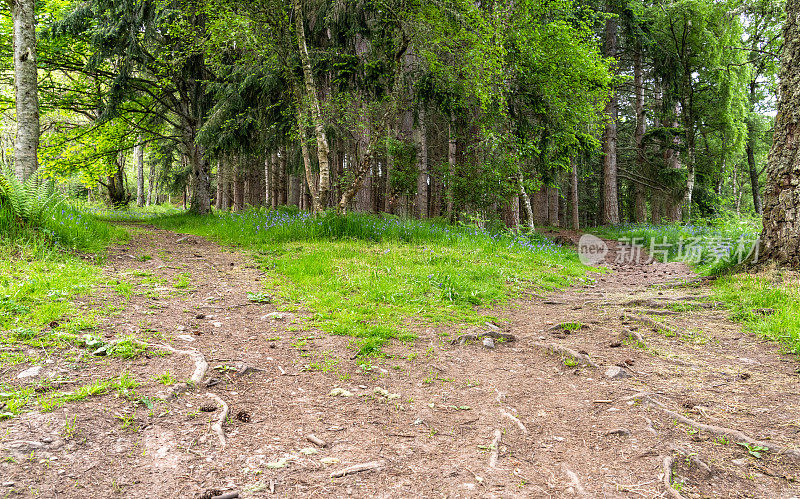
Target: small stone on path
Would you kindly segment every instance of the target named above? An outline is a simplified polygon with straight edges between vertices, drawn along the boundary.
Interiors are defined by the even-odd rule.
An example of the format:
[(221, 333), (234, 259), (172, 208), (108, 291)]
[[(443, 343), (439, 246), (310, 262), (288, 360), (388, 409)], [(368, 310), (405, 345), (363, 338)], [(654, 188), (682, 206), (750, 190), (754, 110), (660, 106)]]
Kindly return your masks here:
[(484, 338), (483, 339), (483, 346), (488, 349), (493, 349), (495, 348), (495, 344), (494, 340), (490, 337), (486, 337)]
[(30, 377), (34, 377), (38, 376), (41, 372), (43, 366), (37, 365), (39, 366), (34, 366), (27, 369), (19, 373), (17, 376), (18, 379), (22, 379)]
[(613, 379), (620, 379), (625, 378), (629, 376), (628, 372), (624, 369), (618, 366), (611, 366), (606, 370), (604, 374), (606, 378)]

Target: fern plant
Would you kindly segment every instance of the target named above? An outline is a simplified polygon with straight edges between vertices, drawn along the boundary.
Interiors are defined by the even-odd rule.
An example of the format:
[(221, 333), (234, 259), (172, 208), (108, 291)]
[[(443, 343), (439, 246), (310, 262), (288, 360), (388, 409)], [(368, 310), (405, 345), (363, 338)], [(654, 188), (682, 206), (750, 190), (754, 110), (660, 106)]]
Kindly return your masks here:
[(9, 169), (0, 171), (0, 205), (10, 211), (16, 222), (22, 224), (36, 226), (40, 225), (47, 210), (55, 207), (61, 203), (59, 196), (53, 187), (51, 182), (41, 179), (36, 175), (31, 175), (26, 182), (22, 182), (9, 170)]

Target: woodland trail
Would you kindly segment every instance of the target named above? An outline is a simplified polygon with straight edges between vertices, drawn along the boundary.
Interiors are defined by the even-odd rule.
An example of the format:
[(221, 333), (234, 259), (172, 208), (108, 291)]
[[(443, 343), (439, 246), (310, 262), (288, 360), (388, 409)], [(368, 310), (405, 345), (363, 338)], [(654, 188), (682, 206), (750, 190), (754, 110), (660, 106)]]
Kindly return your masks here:
[[(414, 344), (392, 343), (368, 371), (355, 364), (350, 338), (301, 329), (308, 312), (277, 313), (273, 305), (249, 302), (247, 292), (263, 292), (263, 277), (248, 256), (199, 238), (147, 227), (135, 230), (129, 245), (110, 249), (106, 274), (135, 284), (128, 300), (107, 292), (85, 299), (84, 307), (96, 307), (99, 299), (115, 299), (122, 310), (102, 323), (106, 338), (132, 333), (178, 350), (199, 352), (209, 365), (201, 380), (176, 398), (153, 378), (168, 371), (181, 381), (191, 377), (202, 360), (198, 355), (152, 355), (125, 362), (114, 359), (79, 369), (60, 359), (45, 367), (85, 379), (109, 378), (126, 369), (142, 384), (136, 391), (145, 400), (166, 397), (168, 401), (136, 405), (110, 394), (71, 403), (50, 413), (31, 412), (0, 423), (0, 457), (1, 494), (47, 497), (211, 497), (215, 492), (240, 492), (240, 496), (475, 497), (798, 497), (800, 460), (796, 451), (800, 420), (800, 382), (797, 358), (779, 354), (777, 346), (742, 331), (712, 299), (708, 285), (674, 286), (697, 277), (684, 264), (612, 263), (621, 250), (613, 242), (607, 259), (614, 272), (598, 275), (595, 284), (520, 298), (498, 313), (507, 320), (499, 328), (515, 338), (486, 349), (480, 341), (454, 345), (444, 327), (419, 327)], [(65, 422), (74, 421), (74, 431), (65, 436)], [(759, 452), (757, 440), (772, 449)], [(185, 288), (167, 285), (185, 280)], [(476, 336), (493, 329), (472, 330)]]

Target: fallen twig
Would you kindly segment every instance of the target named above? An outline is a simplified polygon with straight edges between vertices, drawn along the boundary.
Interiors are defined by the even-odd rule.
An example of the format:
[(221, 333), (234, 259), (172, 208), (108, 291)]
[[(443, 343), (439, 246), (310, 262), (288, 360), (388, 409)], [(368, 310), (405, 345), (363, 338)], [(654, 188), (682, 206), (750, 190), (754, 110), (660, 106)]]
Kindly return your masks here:
[(374, 461), (355, 465), (336, 471), (332, 472), (330, 476), (332, 478), (338, 478), (357, 473), (381, 468), (383, 466), (383, 462), (379, 461)]
[(318, 446), (319, 447), (323, 448), (327, 447), (328, 443), (321, 439), (317, 437), (314, 434), (310, 434), (306, 436), (306, 439), (310, 442)]

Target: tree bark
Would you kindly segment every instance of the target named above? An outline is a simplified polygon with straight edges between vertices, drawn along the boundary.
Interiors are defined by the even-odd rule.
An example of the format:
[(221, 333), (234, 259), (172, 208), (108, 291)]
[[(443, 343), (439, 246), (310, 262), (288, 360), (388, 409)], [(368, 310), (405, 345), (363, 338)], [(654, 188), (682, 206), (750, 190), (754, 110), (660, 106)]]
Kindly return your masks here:
[(150, 205), (158, 203), (157, 194), (155, 200), (153, 197), (156, 178), (156, 162), (151, 160), (149, 171), (148, 182), (147, 202), (147, 206), (152, 206)]
[(548, 208), (548, 222), (550, 226), (555, 227), (559, 227), (559, 191), (557, 187), (553, 187), (547, 186)]
[(570, 183), (571, 187), (570, 191), (571, 195), (572, 211), (572, 226), (573, 230), (579, 230), (580, 226), (579, 217), (579, 206), (578, 183), (577, 164), (573, 158), (569, 161), (571, 162)]
[[(758, 215), (762, 215), (762, 205), (760, 189), (759, 185), (758, 172), (755, 161), (754, 150), (756, 138), (750, 122), (748, 119), (748, 137), (746, 145), (746, 150), (748, 166), (754, 209)], [(750, 100), (751, 106), (755, 103), (757, 83), (755, 79), (750, 81)]]
[[(603, 170), (603, 215), (602, 219), (604, 224), (613, 225), (619, 224), (618, 188), (617, 183), (617, 96), (614, 89), (604, 110), (608, 120), (603, 135), (603, 151), (604, 155)], [(617, 47), (617, 18), (608, 18), (605, 28), (604, 56), (609, 57), (616, 57)]]
[(448, 167), (447, 190), (447, 199), (446, 216), (449, 221), (453, 221), (454, 201), (454, 192), (455, 172), (456, 160), (457, 142), (455, 132), (455, 126), (456, 122), (455, 115), (451, 110), (448, 131), (449, 138), (448, 143)]
[(141, 134), (138, 139), (138, 142), (134, 148), (134, 160), (137, 171), (137, 206), (141, 207), (145, 205), (144, 169), (144, 138)]
[(429, 178), (428, 169), (427, 137), (426, 118), (424, 108), (420, 108), (418, 125), (414, 132), (415, 141), (417, 149), (417, 167), (418, 171), (417, 182), (417, 188), (415, 208), (417, 218), (426, 218), (428, 215), (428, 182)]
[[(318, 213), (327, 207), (330, 183), (329, 147), (324, 125), (316, 85), (314, 78), (306, 41), (302, 9), (298, 0), (293, 0), (293, 5), (295, 16), (295, 25), (301, 62), (304, 76), (306, 95), (317, 141), (317, 152), (319, 167), (319, 187), (309, 184), (309, 188), (312, 198), (314, 211)], [(301, 125), (301, 139), (304, 144), (305, 134)], [(304, 146), (304, 161), (308, 155), (307, 146)], [(302, 106), (302, 99), (297, 106)], [(310, 173), (307, 169), (307, 179)]]
[(761, 249), (758, 257), (796, 268), (800, 266), (800, 95), (797, 91), (800, 86), (800, 0), (786, 0), (786, 19), (783, 29), (783, 45), (781, 50), (780, 97), (775, 123), (775, 131), (767, 167), (767, 179), (764, 200), (763, 231), (761, 237)]
[(528, 227), (531, 232), (535, 230), (534, 213), (531, 204), (530, 198), (525, 188), (524, 183), (524, 177), (521, 169), (518, 170), (517, 180), (519, 192), (522, 199), (522, 203), (525, 210), (528, 222)]
[[(643, 77), (643, 50), (640, 42), (637, 42), (634, 57), (634, 81), (636, 126), (634, 134), (634, 138), (636, 150), (636, 167), (638, 175), (644, 175), (646, 164), (646, 158), (644, 140), (646, 128), (645, 103)], [(646, 223), (646, 210), (645, 187), (639, 182), (634, 182), (634, 198), (635, 208), (634, 218), (637, 223)]]
[(15, 174), (19, 180), (25, 181), (38, 170), (37, 153), (40, 133), (38, 91), (38, 82), (35, 21), (35, 0), (9, 0), (13, 19), (14, 84), (17, 126), (14, 154)]

